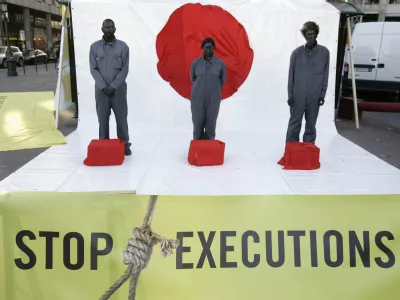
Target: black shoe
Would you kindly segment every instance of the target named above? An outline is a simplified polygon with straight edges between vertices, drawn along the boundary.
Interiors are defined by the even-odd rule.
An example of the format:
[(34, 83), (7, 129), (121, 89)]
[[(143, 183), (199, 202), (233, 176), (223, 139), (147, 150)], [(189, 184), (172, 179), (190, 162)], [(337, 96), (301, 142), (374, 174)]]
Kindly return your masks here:
[(125, 156), (129, 156), (133, 153), (132, 152), (130, 148), (125, 148)]

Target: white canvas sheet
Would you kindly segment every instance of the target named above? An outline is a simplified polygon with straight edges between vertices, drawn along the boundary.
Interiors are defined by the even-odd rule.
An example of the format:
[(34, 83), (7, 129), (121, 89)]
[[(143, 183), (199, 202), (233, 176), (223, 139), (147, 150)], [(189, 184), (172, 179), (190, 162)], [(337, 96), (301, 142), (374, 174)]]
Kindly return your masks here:
[[(318, 128), (320, 133), (336, 133), (333, 121), (333, 108), (339, 12), (323, 0), (307, 1), (294, 0), (286, 1), (249, 1), (199, 1), (204, 4), (218, 4), (230, 12), (246, 29), (254, 55), (253, 66), (247, 79), (238, 92), (230, 98), (223, 101), (218, 122), (218, 138), (222, 132), (261, 132), (272, 131), (279, 135), (285, 134), (289, 113), (287, 102), (287, 77), (290, 54), (297, 47), (305, 43), (300, 31), (303, 23), (312, 19), (320, 25), (319, 42), (331, 51), (330, 79), (327, 94), (326, 105), (320, 114)], [(187, 133), (187, 141), (191, 138), (192, 127), (189, 101), (181, 97), (159, 75), (157, 71), (156, 37), (166, 23), (171, 14), (187, 1), (78, 1), (73, 2), (73, 15), (80, 114), (79, 130), (91, 131), (91, 137), (96, 137), (98, 132), (94, 96), (94, 82), (90, 73), (88, 61), (88, 53), (91, 43), (102, 37), (101, 26), (102, 22), (106, 17), (115, 20), (117, 30), (116, 36), (127, 43), (130, 48), (130, 72), (128, 76), (128, 95), (129, 117), (131, 132), (139, 130), (143, 132), (173, 132), (178, 131)]]
[[(247, 79), (236, 94), (222, 102), (217, 128), (217, 138), (227, 143), (226, 150), (226, 160), (224, 166), (196, 168), (187, 163), (188, 146), (192, 136), (192, 127), (189, 101), (181, 97), (157, 73), (156, 37), (174, 10), (187, 2), (183, 1), (110, 1), (74, 0), (72, 4), (80, 114), (78, 129), (68, 139), (68, 145), (52, 148), (0, 183), (0, 190), (87, 191), (118, 191), (135, 190), (141, 194), (204, 195), (268, 194), (363, 194), (400, 193), (400, 171), (392, 167), (338, 135), (334, 123), (334, 95), (339, 14), (331, 5), (322, 0), (273, 0), (201, 1), (201, 3), (219, 5), (230, 12), (246, 29), (254, 55), (253, 66)], [(329, 85), (325, 103), (319, 114), (317, 144), (321, 149), (321, 169), (312, 172), (284, 171), (276, 164), (283, 154), (289, 111), (287, 104), (287, 77), (290, 55), (293, 49), (303, 44), (304, 40), (299, 31), (303, 23), (310, 20), (316, 21), (320, 26), (319, 43), (328, 47), (331, 55)], [(94, 83), (89, 71), (88, 56), (90, 44), (101, 37), (101, 23), (106, 18), (114, 19), (117, 29), (116, 36), (130, 46), (130, 72), (128, 76), (128, 92), (129, 122), (133, 154), (120, 167), (85, 167), (83, 163), (90, 140), (98, 137), (98, 129), (94, 97)], [(115, 122), (112, 115), (111, 122), (111, 134), (116, 137)]]

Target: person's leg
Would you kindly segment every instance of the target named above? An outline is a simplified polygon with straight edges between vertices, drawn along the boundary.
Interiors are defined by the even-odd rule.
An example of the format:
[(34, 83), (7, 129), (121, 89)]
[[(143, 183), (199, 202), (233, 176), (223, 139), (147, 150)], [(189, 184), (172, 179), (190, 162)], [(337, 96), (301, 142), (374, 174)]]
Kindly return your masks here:
[(220, 96), (218, 95), (219, 96), (210, 97), (207, 102), (205, 124), (205, 139), (210, 140), (215, 140), (216, 134), (216, 126), (220, 108), (221, 100)]
[(97, 113), (99, 125), (99, 139), (109, 139), (109, 120), (111, 113), (111, 107), (110, 98), (106, 95), (100, 90), (96, 88), (95, 89), (96, 111)]
[(294, 106), (290, 107), (290, 120), (289, 118), (287, 133), (286, 138), (286, 142), (299, 142), (299, 137), (301, 129), (302, 121), (304, 113), (305, 108), (305, 104), (302, 102), (296, 102), (295, 100)]
[(319, 102), (314, 100), (307, 103), (305, 114), (305, 120), (306, 122), (305, 127), (305, 131), (303, 137), (303, 142), (310, 142), (314, 144), (315, 144), (316, 136), (316, 124), (319, 112)]
[(128, 115), (127, 96), (127, 88), (126, 84), (122, 84), (120, 88), (115, 91), (115, 93), (111, 99), (112, 107), (115, 116), (117, 127), (117, 137), (125, 142), (125, 154), (130, 156), (131, 152), (130, 150), (129, 135), (128, 121), (127, 119)]
[(194, 98), (192, 99), (191, 100), (191, 111), (192, 115), (193, 131), (193, 140), (200, 140), (204, 139), (205, 114), (204, 99), (200, 98)]

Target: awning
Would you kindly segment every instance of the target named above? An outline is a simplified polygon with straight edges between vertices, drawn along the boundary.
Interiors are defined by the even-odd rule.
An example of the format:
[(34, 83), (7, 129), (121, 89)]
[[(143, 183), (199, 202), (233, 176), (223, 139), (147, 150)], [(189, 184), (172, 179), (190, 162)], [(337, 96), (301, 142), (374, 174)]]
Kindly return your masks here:
[(361, 11), (361, 9), (354, 5), (350, 3), (346, 2), (336, 2), (326, 1), (328, 2), (337, 9), (341, 12), (341, 14), (346, 16), (347, 17), (351, 17), (363, 15), (365, 14)]

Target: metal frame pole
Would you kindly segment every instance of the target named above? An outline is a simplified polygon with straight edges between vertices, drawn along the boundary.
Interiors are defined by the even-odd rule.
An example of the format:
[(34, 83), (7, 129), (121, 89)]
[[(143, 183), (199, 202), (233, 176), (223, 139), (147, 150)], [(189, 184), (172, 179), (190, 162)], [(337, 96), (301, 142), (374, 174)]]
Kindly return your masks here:
[[(349, 43), (349, 47), (350, 65), (352, 77), (352, 88), (353, 96), (354, 112), (354, 116), (356, 125), (356, 129), (359, 129), (359, 123), (358, 108), (358, 104), (356, 88), (355, 75), (354, 61), (353, 50), (352, 39), (351, 24), (350, 19), (351, 18), (347, 17), (347, 31)], [(348, 0), (345, 0), (346, 3), (348, 3)], [(363, 0), (362, 5), (364, 5), (364, 0)]]
[(1, 41), (2, 43), (0, 44), (4, 45), (4, 34), (3, 30), (4, 32), (3, 27), (3, 13), (0, 8), (0, 29)]
[(7, 15), (5, 19), (4, 17), (5, 29), (5, 31), (7, 44), (7, 48), (6, 57), (8, 61), (10, 59), (10, 55), (9, 57), (11, 51), (9, 38), (8, 25), (8, 20)]
[(347, 18), (347, 30), (349, 42), (350, 65), (352, 77), (352, 88), (353, 96), (354, 112), (354, 116), (356, 125), (356, 129), (359, 129), (359, 123), (358, 108), (358, 104), (356, 88), (355, 75), (354, 61), (353, 50), (351, 31), (351, 27), (350, 18)]

